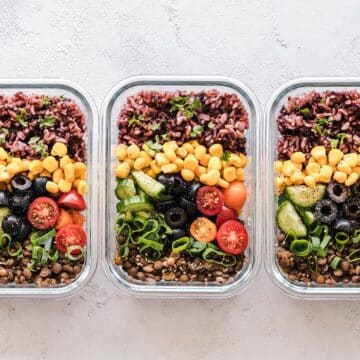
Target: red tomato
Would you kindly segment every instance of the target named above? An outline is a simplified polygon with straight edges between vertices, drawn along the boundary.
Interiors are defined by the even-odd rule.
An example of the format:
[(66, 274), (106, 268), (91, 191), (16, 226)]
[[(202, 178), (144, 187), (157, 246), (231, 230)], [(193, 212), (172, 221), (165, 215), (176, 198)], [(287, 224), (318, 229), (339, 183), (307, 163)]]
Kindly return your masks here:
[(59, 205), (67, 208), (74, 209), (80, 211), (86, 210), (86, 206), (84, 198), (74, 189), (67, 193), (64, 193), (59, 197), (58, 202)]
[[(82, 247), (86, 244), (86, 234), (83, 228), (79, 225), (71, 224), (59, 230), (55, 238), (55, 243), (58, 250), (63, 253), (67, 252), (68, 247), (76, 245)], [(72, 254), (75, 255), (75, 252)]]
[(58, 207), (56, 203), (53, 199), (46, 197), (39, 197), (34, 200), (30, 205), (27, 213), (27, 217), (32, 226), (33, 226), (37, 229), (44, 230), (49, 228), (55, 225), (58, 219), (59, 215), (59, 211)]
[(216, 215), (220, 210), (224, 203), (224, 198), (222, 192), (218, 188), (211, 186), (204, 186), (199, 189), (196, 196), (196, 203), (199, 211), (205, 215), (210, 216)]
[(58, 230), (69, 225), (73, 223), (73, 219), (70, 213), (64, 209), (60, 209), (60, 212), (58, 220), (55, 226), (56, 229)]
[(218, 229), (225, 221), (230, 220), (234, 220), (238, 219), (238, 214), (236, 211), (225, 206), (223, 206), (217, 216), (216, 221), (216, 225)]
[(233, 220), (229, 220), (223, 223), (218, 231), (217, 236), (217, 240), (219, 248), (225, 252), (235, 255), (241, 254), (245, 250), (248, 245), (248, 235), (247, 231), (243, 225), (239, 221)]
[(224, 202), (226, 206), (232, 209), (239, 211), (241, 210), (246, 200), (247, 196), (247, 190), (243, 182), (239, 181), (234, 181), (232, 182), (231, 182), (229, 187), (223, 190), (224, 198)]

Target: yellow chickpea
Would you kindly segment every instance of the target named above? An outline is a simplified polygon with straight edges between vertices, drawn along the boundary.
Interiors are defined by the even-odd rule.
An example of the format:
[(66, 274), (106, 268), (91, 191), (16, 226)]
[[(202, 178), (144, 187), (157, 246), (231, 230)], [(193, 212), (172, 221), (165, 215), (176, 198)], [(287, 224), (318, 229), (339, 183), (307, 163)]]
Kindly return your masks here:
[(314, 162), (312, 163), (308, 163), (306, 167), (306, 174), (309, 175), (313, 173), (320, 173), (320, 165)]
[(304, 180), (304, 175), (300, 170), (296, 170), (292, 176), (290, 178), (292, 183), (296, 185), (300, 185), (303, 184)]

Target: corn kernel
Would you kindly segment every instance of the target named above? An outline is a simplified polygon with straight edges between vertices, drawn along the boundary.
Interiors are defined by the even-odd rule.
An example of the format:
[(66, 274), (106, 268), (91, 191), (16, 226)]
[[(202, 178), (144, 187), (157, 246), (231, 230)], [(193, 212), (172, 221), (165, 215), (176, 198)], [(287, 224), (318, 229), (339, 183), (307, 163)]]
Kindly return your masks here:
[(138, 156), (139, 158), (140, 151), (139, 147), (137, 145), (133, 144), (127, 148), (127, 153), (129, 158), (135, 160)]
[(360, 178), (360, 166), (356, 166), (358, 167), (355, 167), (352, 169), (354, 173), (355, 171), (359, 176)]
[(220, 144), (213, 144), (209, 149), (209, 154), (212, 156), (222, 157), (224, 152), (223, 150), (223, 146)]
[(169, 159), (162, 153), (158, 153), (155, 155), (155, 159), (158, 165), (160, 166), (165, 165), (170, 163)]
[(316, 183), (318, 183), (320, 180), (320, 173), (310, 173), (309, 176), (313, 177)]
[(17, 164), (12, 162), (8, 164), (6, 168), (7, 168), (7, 172), (11, 175), (9, 176), (13, 176), (17, 174), (22, 170), (21, 166), (20, 166)]
[(174, 163), (180, 171), (183, 167), (184, 165), (184, 160), (178, 157), (177, 157), (174, 162)]
[(230, 184), (229, 183), (229, 182), (221, 178), (219, 178), (219, 180), (217, 184), (219, 186), (223, 188), (228, 188)]
[(304, 177), (304, 183), (309, 187), (314, 187), (316, 185), (316, 181), (315, 181), (314, 177), (308, 175)]
[(116, 176), (123, 179), (128, 177), (129, 174), (131, 169), (129, 164), (123, 162), (123, 163), (117, 165), (116, 170)]
[(177, 156), (176, 155), (175, 151), (171, 150), (167, 150), (169, 151), (164, 151), (164, 154), (166, 157), (170, 162), (174, 162)]
[(343, 159), (349, 166), (353, 168), (353, 167), (357, 166), (358, 159), (358, 155), (355, 153), (348, 153), (350, 154), (345, 154)]
[(8, 158), (8, 154), (5, 149), (0, 147), (0, 160), (6, 160)]
[(2, 172), (6, 171), (6, 166), (2, 164), (0, 164), (0, 172)]
[(196, 146), (195, 152), (195, 156), (199, 161), (204, 158), (206, 154), (206, 150), (205, 146), (201, 145), (197, 147)]
[(208, 185), (209, 185), (213, 186), (217, 184), (220, 178), (220, 171), (216, 169), (210, 169), (208, 172)]
[(130, 167), (133, 167), (135, 160), (128, 157), (124, 159), (123, 162), (123, 163), (127, 163)]
[(193, 154), (194, 154), (194, 148), (190, 143), (186, 143), (182, 145), (182, 149), (183, 148), (188, 152), (186, 153)]
[(9, 173), (6, 170), (5, 172), (1, 172), (0, 175), (0, 182), (6, 182), (10, 181), (11, 177)]
[(39, 160), (32, 160), (30, 164), (29, 165), (29, 170), (32, 174), (36, 175), (41, 173), (43, 170), (43, 165), (41, 161)]
[(135, 161), (133, 166), (135, 170), (141, 170), (145, 167), (146, 167), (147, 163), (146, 165), (146, 160), (142, 159), (144, 158), (138, 157)]
[(282, 172), (283, 162), (278, 160), (279, 161), (275, 161), (274, 168), (275, 172), (279, 174), (283, 173)]
[(30, 170), (29, 169), (30, 160), (26, 159), (23, 159), (21, 162), (21, 166), (22, 170), (21, 170), (22, 172)]
[(184, 159), (184, 168), (194, 171), (196, 171), (195, 170), (199, 163), (197, 158), (194, 155), (190, 154)]
[(343, 183), (345, 182), (347, 178), (347, 174), (343, 172), (339, 171), (336, 171), (334, 174), (333, 179), (339, 183)]
[(65, 144), (58, 142), (56, 142), (53, 146), (51, 151), (51, 155), (55, 156), (62, 157), (66, 155), (67, 155), (67, 146)]
[(223, 170), (223, 177), (226, 181), (231, 182), (235, 180), (236, 180), (237, 176), (236, 172), (236, 168), (232, 166), (228, 167)]
[(337, 168), (337, 170), (341, 172), (343, 172), (348, 175), (352, 172), (351, 168), (348, 164), (348, 163), (343, 160), (342, 160), (338, 163)]
[(117, 159), (121, 161), (125, 159), (127, 156), (127, 146), (124, 144), (120, 144), (116, 146), (115, 151), (115, 155)]
[(229, 163), (234, 166), (238, 168), (243, 167), (243, 161), (241, 157), (236, 154), (231, 154)]
[(84, 195), (87, 191), (88, 188), (87, 183), (87, 182), (83, 180), (79, 180), (77, 186), (77, 190), (80, 195)]
[(64, 169), (67, 164), (72, 163), (72, 162), (71, 158), (67, 155), (63, 156), (60, 160), (60, 168)]
[(179, 147), (181, 148), (177, 149), (176, 153), (179, 157), (184, 158), (186, 157), (188, 153), (186, 149), (183, 147)]
[(286, 186), (288, 186), (292, 185), (292, 183), (290, 177), (284, 177), (284, 181)]
[(354, 172), (352, 172), (348, 177), (346, 181), (345, 180), (345, 185), (349, 187), (350, 186), (354, 184), (359, 178), (359, 177), (358, 173)]
[(196, 140), (192, 140), (188, 142), (195, 148), (199, 146), (200, 145), (198, 141)]
[(140, 150), (140, 154), (139, 156), (145, 160), (148, 165), (150, 165), (150, 163), (153, 159), (147, 152), (142, 150), (141, 152)]
[(242, 162), (241, 167), (244, 168), (245, 168), (245, 167), (247, 164), (248, 159), (246, 155), (241, 153), (240, 155), (239, 153), (239, 156)]
[(71, 182), (64, 179), (61, 179), (58, 184), (59, 190), (64, 193), (68, 192), (70, 191), (72, 187), (72, 183)]
[(154, 178), (156, 177), (156, 174), (150, 169), (146, 171), (146, 174), (151, 177)]
[(206, 154), (203, 158), (203, 159), (200, 160), (200, 164), (203, 166), (207, 167), (210, 159), (211, 157), (211, 155), (210, 154)]
[(22, 162), (20, 158), (14, 157), (13, 157), (11, 161), (11, 162), (16, 164), (20, 167), (18, 168), (22, 168)]
[(338, 149), (331, 149), (328, 154), (328, 159), (329, 165), (336, 165), (343, 159), (344, 155), (342, 151)]
[(46, 185), (46, 189), (49, 193), (56, 194), (59, 192), (59, 188), (57, 184), (51, 181), (47, 181)]
[(295, 165), (292, 161), (288, 160), (283, 162), (282, 174), (289, 177), (293, 175), (296, 170), (296, 166)]
[(315, 173), (320, 173), (320, 165), (318, 163), (312, 162), (314, 163), (308, 163), (306, 167), (306, 174), (309, 175)]
[(82, 175), (86, 175), (87, 171), (87, 165), (81, 162), (76, 162), (74, 165), (75, 176), (76, 178), (80, 178)]
[(290, 157), (291, 161), (295, 163), (301, 163), (305, 162), (306, 158), (305, 159), (305, 154), (301, 152), (298, 151), (298, 152), (293, 153)]
[(327, 165), (325, 165), (321, 167), (320, 172), (320, 182), (327, 183), (329, 183), (331, 180), (333, 174), (333, 170), (331, 166)]
[(215, 156), (212, 156), (209, 160), (208, 164), (208, 168), (210, 169), (214, 169), (219, 170), (222, 168), (222, 164), (220, 158)]
[(33, 180), (38, 176), (30, 172), (27, 174), (27, 178), (32, 181)]
[(299, 170), (296, 170), (292, 176), (290, 178), (291, 182), (296, 185), (300, 185), (303, 184), (305, 175)]
[(53, 182), (54, 182), (58, 184), (60, 180), (64, 178), (64, 173), (62, 169), (60, 168), (56, 170), (55, 171), (52, 175), (52, 178)]
[(166, 174), (174, 173), (178, 172), (177, 166), (174, 164), (165, 164), (167, 165), (162, 165), (161, 167), (161, 171)]
[(326, 148), (323, 146), (314, 146), (311, 151), (311, 155), (318, 161), (320, 160), (318, 159), (322, 159), (326, 158)]
[(161, 171), (161, 169), (157, 164), (155, 160), (151, 161), (150, 165), (151, 169), (155, 175), (159, 174)]
[(169, 152), (167, 151), (174, 152), (178, 149), (178, 145), (177, 145), (176, 141), (168, 141), (163, 144), (163, 149), (164, 153)]
[(181, 171), (181, 175), (182, 177), (185, 181), (189, 182), (193, 180), (194, 180), (195, 176), (194, 172), (192, 170), (188, 169), (183, 169)]
[(236, 170), (237, 180), (241, 181), (245, 181), (245, 176), (243, 168), (237, 168)]
[(70, 163), (66, 165), (64, 169), (64, 176), (65, 180), (70, 181), (68, 182), (73, 182), (75, 179), (75, 174), (74, 165), (71, 163)]
[(286, 184), (285, 183), (284, 178), (280, 176), (276, 176), (274, 181), (275, 187), (277, 191), (277, 193), (281, 193), (285, 187)]
[(51, 173), (52, 173), (57, 169), (59, 165), (57, 160), (52, 156), (47, 156), (42, 162), (42, 164), (45, 170)]
[(47, 177), (51, 178), (51, 173), (45, 170), (43, 170), (40, 174), (41, 177)]
[(201, 175), (206, 173), (207, 171), (208, 170), (204, 167), (200, 165), (196, 167), (195, 172), (195, 174), (199, 179)]

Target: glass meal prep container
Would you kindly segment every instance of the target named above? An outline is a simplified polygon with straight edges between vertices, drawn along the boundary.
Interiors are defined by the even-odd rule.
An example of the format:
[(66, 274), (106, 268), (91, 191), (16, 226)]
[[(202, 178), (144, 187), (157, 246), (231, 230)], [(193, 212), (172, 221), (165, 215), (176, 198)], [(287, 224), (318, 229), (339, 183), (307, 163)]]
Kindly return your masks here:
[[(260, 253), (260, 227), (256, 225), (259, 220), (257, 201), (259, 200), (256, 180), (258, 172), (258, 124), (260, 117), (260, 107), (254, 95), (245, 85), (238, 81), (230, 78), (217, 76), (136, 76), (125, 79), (114, 86), (105, 98), (102, 108), (102, 136), (104, 144), (102, 158), (106, 167), (104, 184), (106, 189), (105, 198), (102, 202), (104, 209), (106, 227), (102, 251), (102, 259), (105, 272), (120, 292), (140, 297), (151, 298), (161, 297), (166, 298), (222, 298), (234, 295), (245, 288), (258, 270)], [(222, 93), (235, 93), (241, 100), (249, 116), (249, 128), (246, 132), (248, 164), (245, 168), (245, 177), (248, 190), (248, 198), (241, 217), (244, 221), (250, 238), (242, 269), (235, 275), (233, 281), (226, 284), (192, 282), (181, 283), (180, 281), (155, 281), (151, 284), (131, 278), (123, 269), (121, 265), (115, 265), (116, 239), (115, 229), (117, 217), (116, 208), (117, 200), (114, 191), (116, 185), (115, 168), (118, 163), (115, 153), (115, 149), (118, 144), (118, 135), (119, 131), (117, 123), (120, 112), (128, 97), (143, 91), (166, 91), (173, 92), (177, 90), (184, 91), (188, 90), (198, 91), (215, 89)]]
[[(267, 145), (263, 148), (265, 172), (265, 177), (263, 193), (266, 203), (264, 210), (264, 218), (266, 246), (266, 267), (274, 283), (286, 294), (296, 298), (307, 299), (360, 299), (360, 284), (353, 282), (351, 273), (347, 268), (357, 254), (356, 246), (359, 231), (355, 233), (352, 227), (346, 228), (351, 224), (349, 210), (354, 211), (346, 202), (353, 202), (359, 188), (350, 187), (357, 175), (350, 173), (350, 167), (337, 161), (345, 155), (341, 152), (350, 153), (342, 159), (346, 162), (358, 153), (353, 137), (359, 135), (348, 131), (348, 125), (339, 114), (337, 110), (351, 105), (352, 100), (344, 101), (348, 98), (357, 99), (357, 94), (346, 93), (335, 113), (330, 111), (338, 99), (331, 94), (324, 94), (325, 91), (343, 92), (360, 91), (360, 78), (323, 77), (293, 79), (277, 89), (268, 102), (265, 114), (266, 124), (262, 141)], [(306, 185), (312, 187), (312, 165), (308, 168), (310, 162), (319, 163), (321, 168), (333, 169), (332, 175), (326, 180), (322, 177), (311, 201), (312, 206), (299, 206), (305, 198), (299, 198), (293, 190), (296, 186), (289, 191), (286, 187), (286, 197), (281, 198), (277, 195), (274, 180), (279, 174), (279, 169), (275, 167), (278, 154), (277, 142), (280, 136), (276, 122), (281, 113), (282, 119), (294, 111), (309, 124), (315, 115), (314, 139), (326, 139), (330, 142), (319, 140), (308, 149), (310, 159), (303, 160), (303, 174), (308, 175)], [(277, 252), (278, 246), (278, 224), (280, 220), (275, 216), (285, 200), (286, 206), (295, 209), (306, 226), (309, 241), (298, 240), (304, 236), (288, 233), (289, 239), (283, 235), (285, 241), (290, 241), (289, 251), (309, 263), (313, 274), (307, 282), (298, 277), (290, 280), (279, 264)], [(289, 97), (303, 99), (307, 93), (307, 100), (297, 102), (296, 109), (293, 103), (289, 105)], [(317, 222), (308, 219), (304, 213), (304, 209), (315, 214)], [(343, 165), (349, 170), (346, 181), (342, 169)], [(316, 199), (318, 189), (325, 192)], [(350, 144), (348, 139), (344, 142), (345, 136), (351, 136)], [(357, 172), (355, 162), (351, 170)], [(349, 116), (345, 109), (342, 115)], [(280, 113), (284, 105), (287, 109)], [(342, 281), (342, 276), (350, 278)], [(283, 266), (292, 266), (283, 262)], [(300, 145), (300, 152), (305, 148)], [(317, 149), (311, 151), (316, 144)], [(320, 160), (320, 152), (324, 152)], [(282, 164), (288, 159), (284, 157)], [(295, 275), (302, 276), (301, 272)], [(348, 146), (350, 150), (343, 149)], [(312, 91), (314, 95), (308, 95)], [(306, 244), (306, 248), (300, 246)], [(345, 246), (349, 246), (349, 251)]]
[[(86, 232), (86, 247), (82, 251), (79, 245), (72, 255), (82, 253), (83, 259), (83, 263), (79, 265), (80, 269), (78, 273), (71, 282), (65, 282), (57, 281), (45, 286), (38, 286), (34, 283), (24, 284), (17, 284), (13, 281), (9, 281), (9, 283), (0, 285), (0, 298), (62, 298), (71, 296), (83, 289), (92, 277), (95, 271), (97, 263), (97, 233), (100, 227), (97, 223), (96, 218), (98, 211), (98, 180), (97, 175), (98, 171), (97, 167), (98, 161), (97, 155), (98, 131), (97, 110), (93, 101), (86, 91), (76, 84), (69, 81), (54, 79), (56, 80), (42, 79), (11, 80), (3, 79), (0, 82), (0, 94), (9, 97), (13, 96), (18, 93), (23, 93), (27, 96), (34, 96), (32, 99), (36, 101), (35, 97), (40, 94), (44, 108), (52, 106), (52, 97), (66, 101), (70, 100), (78, 105), (85, 118), (85, 133), (84, 140), (86, 148), (86, 158), (87, 172), (84, 171), (82, 177), (84, 184), (86, 181), (88, 188), (86, 194), (83, 195), (86, 203), (86, 210), (81, 213), (74, 210), (74, 213), (81, 214), (78, 218), (80, 230)], [(41, 230), (37, 232), (33, 229), (30, 235), (35, 233), (35, 236), (29, 242), (32, 248), (31, 253), (31, 267), (27, 269), (33, 271), (39, 265), (41, 268), (47, 264), (50, 268), (55, 261), (62, 261), (56, 253), (54, 236), (52, 239), (46, 232), (50, 231), (55, 232), (54, 227), (47, 227), (46, 230)], [(46, 191), (39, 188), (34, 188), (36, 183), (32, 182), (32, 188), (28, 190), (34, 192), (33, 203), (38, 199), (45, 199), (38, 196), (44, 196), (50, 198), (50, 191), (46, 187)], [(52, 127), (55, 121), (54, 112), (48, 114), (45, 109), (41, 121), (40, 127)], [(29, 118), (25, 108), (20, 110), (15, 108), (15, 111), (20, 111), (16, 118), (27, 132)], [(25, 173), (29, 180), (33, 180), (40, 176), (47, 176), (50, 177), (52, 173), (48, 167), (42, 167), (43, 173), (30, 177), (31, 171), (29, 166)], [(32, 146), (42, 146), (41, 139), (38, 135), (32, 138)], [(60, 161), (57, 163), (61, 166), (61, 161), (60, 153), (55, 154), (55, 150), (50, 153), (54, 156), (51, 161), (56, 162), (54, 157)], [(11, 184), (12, 189), (10, 210), (14, 204), (15, 189), (13, 183)], [(51, 154), (46, 152), (41, 154), (42, 158), (37, 164), (44, 164), (43, 159)], [(7, 130), (4, 128), (0, 130), (5, 139), (8, 134)], [(18, 183), (20, 187), (24, 184), (24, 176)], [(69, 187), (68, 182), (64, 179), (62, 184)], [(75, 160), (66, 158), (66, 160), (75, 164)], [(29, 130), (37, 132), (36, 125), (30, 125), (36, 130)], [(67, 149), (61, 143), (59, 148)], [(38, 255), (35, 261), (35, 248)], [(55, 205), (54, 201), (59, 201), (54, 197), (52, 201)], [(36, 148), (35, 153), (42, 149)], [(36, 173), (34, 164), (33, 175)], [(71, 209), (66, 212), (73, 214)], [(19, 157), (25, 159), (25, 156), (19, 155)], [(44, 232), (49, 238), (44, 238)], [(58, 271), (61, 271), (61, 266), (58, 266)], [(41, 190), (44, 195), (39, 195)], [(66, 190), (60, 190), (65, 194)], [(45, 170), (48, 170), (48, 174), (46, 175)], [(39, 182), (38, 186), (43, 186)], [(37, 229), (41, 229), (39, 224)], [(31, 143), (30, 139), (27, 146)], [(71, 145), (67, 144), (68, 149)], [(86, 168), (81, 164), (82, 168)]]

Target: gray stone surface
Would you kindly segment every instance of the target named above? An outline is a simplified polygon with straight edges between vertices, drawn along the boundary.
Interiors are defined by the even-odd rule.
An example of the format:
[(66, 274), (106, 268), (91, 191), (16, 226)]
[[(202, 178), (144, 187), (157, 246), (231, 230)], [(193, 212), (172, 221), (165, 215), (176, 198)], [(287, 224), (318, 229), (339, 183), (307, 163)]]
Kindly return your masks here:
[[(359, 75), (360, 65), (359, 2), (355, 0), (341, 1), (334, 0), (302, 1), (258, 0), (190, 1), (160, 0), (156, 1), (44, 0), (0, 0), (0, 78), (58, 77), (73, 80), (86, 88), (94, 97), (99, 107), (107, 90), (117, 81), (130, 75), (143, 73), (164, 74), (224, 74), (243, 80), (254, 90), (263, 104), (277, 86), (290, 78), (306, 75)], [(333, 359), (337, 353), (346, 358), (358, 354), (360, 327), (358, 302), (307, 302), (294, 300), (280, 294), (263, 269), (246, 292), (232, 299), (221, 301), (184, 301), (138, 300), (118, 295), (99, 267), (89, 286), (79, 295), (65, 301), (18, 301), (8, 300), (0, 302), (0, 359), (128, 359), (132, 360), (225, 359)]]

